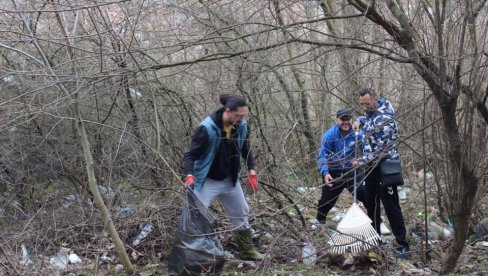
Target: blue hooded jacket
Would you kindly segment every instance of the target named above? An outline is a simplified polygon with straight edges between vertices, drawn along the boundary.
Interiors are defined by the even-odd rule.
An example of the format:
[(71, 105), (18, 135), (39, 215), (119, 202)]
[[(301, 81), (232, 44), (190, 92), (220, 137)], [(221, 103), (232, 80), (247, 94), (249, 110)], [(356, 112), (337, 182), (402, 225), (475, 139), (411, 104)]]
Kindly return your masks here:
[[(351, 159), (355, 157), (355, 135), (352, 127), (344, 138), (341, 134), (339, 126), (336, 124), (328, 129), (322, 136), (321, 145), (318, 154), (317, 161), (317, 165), (321, 175), (326, 175), (331, 172), (342, 173), (352, 169)], [(358, 141), (361, 141), (363, 135), (359, 134)]]
[(371, 111), (357, 119), (361, 124), (364, 135), (363, 141), (363, 156), (357, 159), (360, 165), (372, 161), (379, 162), (384, 159), (391, 159), (395, 160), (399, 159), (399, 156), (397, 148), (398, 130), (397, 125), (395, 120), (396, 116), (395, 112), (390, 102), (387, 99), (381, 98), (378, 101), (379, 106), (376, 110)]

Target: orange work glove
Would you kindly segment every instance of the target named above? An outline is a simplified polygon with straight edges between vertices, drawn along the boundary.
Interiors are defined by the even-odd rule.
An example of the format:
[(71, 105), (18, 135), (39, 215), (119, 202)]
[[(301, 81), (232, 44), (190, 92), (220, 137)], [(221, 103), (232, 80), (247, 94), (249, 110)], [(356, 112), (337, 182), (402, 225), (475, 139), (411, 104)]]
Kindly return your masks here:
[(183, 184), (185, 188), (186, 187), (193, 185), (195, 182), (195, 177), (192, 175), (187, 175)]
[(257, 192), (258, 188), (258, 181), (256, 172), (252, 171), (254, 172), (249, 173), (248, 178), (246, 184), (247, 187), (251, 188), (252, 192), (255, 193)]

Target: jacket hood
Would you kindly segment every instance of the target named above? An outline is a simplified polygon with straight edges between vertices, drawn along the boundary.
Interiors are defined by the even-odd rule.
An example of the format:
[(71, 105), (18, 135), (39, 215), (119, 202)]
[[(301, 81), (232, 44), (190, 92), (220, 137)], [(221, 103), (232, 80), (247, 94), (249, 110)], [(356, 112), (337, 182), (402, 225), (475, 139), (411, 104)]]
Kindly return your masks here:
[(372, 115), (375, 113), (385, 114), (387, 115), (394, 116), (395, 114), (395, 112), (392, 106), (390, 101), (384, 98), (381, 98), (377, 100), (379, 105), (377, 109), (373, 111), (368, 112), (368, 115)]
[(210, 114), (210, 116), (213, 121), (217, 126), (217, 127), (222, 129), (223, 127), (223, 111), (226, 109), (222, 107), (214, 111)]

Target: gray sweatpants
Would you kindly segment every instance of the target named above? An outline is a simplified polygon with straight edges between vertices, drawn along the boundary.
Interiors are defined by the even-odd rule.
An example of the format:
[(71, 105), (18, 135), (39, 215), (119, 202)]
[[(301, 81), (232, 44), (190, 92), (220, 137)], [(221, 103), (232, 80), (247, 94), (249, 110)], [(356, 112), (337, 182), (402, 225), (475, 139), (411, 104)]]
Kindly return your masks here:
[(199, 200), (202, 202), (205, 207), (209, 207), (215, 199), (219, 199), (226, 213), (227, 217), (236, 230), (244, 230), (249, 228), (248, 216), (249, 212), (249, 207), (247, 203), (241, 186), (238, 180), (235, 186), (234, 186), (230, 177), (223, 180), (217, 180), (206, 178), (205, 182), (201, 189), (194, 191)]

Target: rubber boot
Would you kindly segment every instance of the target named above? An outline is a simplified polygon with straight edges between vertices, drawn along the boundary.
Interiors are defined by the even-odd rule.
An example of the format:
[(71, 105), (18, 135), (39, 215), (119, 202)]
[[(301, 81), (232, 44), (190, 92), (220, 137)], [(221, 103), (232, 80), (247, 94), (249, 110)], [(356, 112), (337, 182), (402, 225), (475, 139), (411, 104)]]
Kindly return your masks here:
[(260, 261), (264, 259), (264, 257), (261, 253), (257, 252), (252, 242), (252, 234), (251, 229), (245, 229), (247, 230), (242, 230), (236, 231), (236, 235), (237, 249), (239, 256), (240, 259), (245, 260)]

